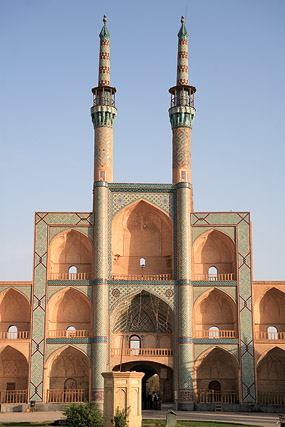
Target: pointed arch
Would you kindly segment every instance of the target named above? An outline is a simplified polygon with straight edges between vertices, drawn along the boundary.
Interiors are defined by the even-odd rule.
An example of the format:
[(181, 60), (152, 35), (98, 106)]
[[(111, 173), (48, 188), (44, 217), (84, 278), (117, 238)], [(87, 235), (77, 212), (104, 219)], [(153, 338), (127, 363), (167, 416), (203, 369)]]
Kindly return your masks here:
[(193, 327), (195, 331), (195, 335), (198, 337), (206, 337), (208, 332), (211, 327), (216, 327), (222, 331), (227, 331), (228, 336), (224, 336), (231, 339), (237, 335), (237, 309), (235, 301), (225, 292), (215, 287), (213, 287), (202, 294), (196, 301), (193, 308), (194, 315), (193, 318)]
[(218, 381), (221, 386), (221, 391), (227, 391), (238, 392), (238, 379), (239, 365), (235, 356), (225, 349), (218, 346), (214, 346), (207, 350), (198, 357), (195, 363), (195, 368), (197, 387), (198, 390), (208, 390), (212, 381)]
[(13, 288), (9, 288), (4, 291), (0, 293), (0, 316), (1, 320), (0, 325), (0, 332), (7, 332), (10, 326), (15, 325), (18, 331), (30, 332), (30, 322), (31, 310), (30, 303), (26, 296), (17, 290)]
[(53, 396), (52, 391), (57, 390), (63, 402), (65, 398), (64, 392), (67, 383), (72, 384), (76, 387), (77, 390), (82, 390), (86, 398), (88, 399), (90, 392), (91, 363), (89, 358), (83, 351), (72, 345), (64, 346), (50, 355), (46, 363), (47, 372), (47, 376), (46, 380), (48, 384), (49, 395)]
[(90, 299), (82, 292), (72, 287), (67, 287), (54, 294), (49, 300), (47, 310), (47, 326), (50, 336), (53, 337), (56, 331), (66, 331), (68, 327), (73, 326), (77, 330), (87, 333), (83, 336), (88, 336), (92, 329), (92, 305)]
[(90, 274), (92, 270), (93, 256), (93, 248), (92, 243), (86, 235), (77, 230), (71, 228), (56, 235), (50, 242), (48, 252), (48, 267), (49, 279), (52, 280), (69, 279), (68, 272), (70, 267), (74, 266), (77, 270), (77, 274), (86, 274), (86, 278), (90, 278)]
[(257, 365), (257, 377), (258, 387), (259, 393), (273, 393), (284, 392), (285, 388), (285, 350), (277, 346), (276, 346), (263, 353), (259, 359)]
[[(140, 199), (121, 210), (115, 215), (112, 221), (112, 275), (141, 275), (172, 274), (173, 235), (173, 220), (161, 210), (144, 199)], [(140, 260), (143, 257), (145, 261), (145, 267), (140, 267)]]
[(14, 390), (27, 390), (28, 385), (28, 381), (29, 369), (28, 362), (26, 356), (20, 351), (12, 346), (8, 345), (0, 352), (0, 390), (7, 390), (7, 383), (14, 384)]
[(233, 279), (236, 280), (236, 254), (235, 245), (232, 239), (227, 234), (215, 229), (211, 229), (197, 237), (193, 244), (192, 259), (192, 277), (196, 280), (201, 280), (200, 277), (207, 277), (209, 269), (214, 266), (217, 270), (217, 280), (222, 275), (233, 274)]
[(255, 304), (256, 321), (260, 326), (260, 331), (265, 332), (268, 326), (275, 326), (279, 332), (285, 332), (285, 293), (275, 287), (271, 288), (266, 290), (263, 294)]

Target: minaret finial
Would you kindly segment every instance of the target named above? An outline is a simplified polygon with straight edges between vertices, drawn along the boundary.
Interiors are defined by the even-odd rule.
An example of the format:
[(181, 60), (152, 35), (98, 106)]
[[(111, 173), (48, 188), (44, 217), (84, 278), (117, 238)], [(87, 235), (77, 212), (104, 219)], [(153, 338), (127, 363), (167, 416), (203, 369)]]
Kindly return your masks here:
[(184, 16), (181, 16), (181, 24), (184, 24), (185, 23), (185, 19)]
[(103, 22), (105, 26), (107, 22), (107, 17), (104, 13)]

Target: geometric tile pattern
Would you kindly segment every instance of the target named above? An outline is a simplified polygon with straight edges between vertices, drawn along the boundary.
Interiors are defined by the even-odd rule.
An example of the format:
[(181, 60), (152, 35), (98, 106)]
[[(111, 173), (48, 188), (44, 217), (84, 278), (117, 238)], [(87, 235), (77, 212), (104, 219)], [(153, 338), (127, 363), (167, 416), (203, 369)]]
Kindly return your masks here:
[(179, 310), (178, 314), (179, 320), (179, 364), (178, 379), (179, 401), (192, 400), (193, 386), (193, 346), (191, 341), (192, 337), (192, 288), (190, 280), (191, 276), (191, 230), (190, 226), (191, 186), (187, 183), (181, 183), (177, 185), (177, 260), (178, 266), (177, 271), (178, 277), (178, 281), (182, 281), (178, 284), (179, 302)]
[(237, 295), (236, 297), (237, 291), (236, 286), (231, 286), (225, 287), (221, 286), (217, 287), (215, 281), (214, 283), (212, 282), (211, 286), (205, 287), (193, 287), (194, 301), (193, 300), (194, 305), (195, 303), (200, 296), (205, 292), (209, 291), (211, 289), (218, 289), (230, 296), (234, 301), (236, 304), (237, 300)]
[(100, 168), (111, 168), (113, 164), (113, 129), (109, 127), (95, 127), (95, 168), (99, 167)]
[(198, 213), (196, 212), (191, 215), (191, 221), (192, 227), (206, 228), (211, 227), (213, 228), (223, 226), (235, 226), (236, 230), (236, 247), (238, 252), (237, 257), (237, 271), (238, 275), (237, 286), (237, 302), (239, 314), (239, 347), (241, 371), (242, 395), (242, 402), (247, 403), (254, 403), (256, 400), (256, 385), (255, 380), (254, 357), (252, 318), (252, 308), (251, 303), (252, 299), (251, 268), (251, 233), (250, 216), (248, 212), (209, 213)]
[[(236, 240), (236, 228), (235, 226), (231, 227), (227, 226), (220, 226), (222, 227), (215, 226), (215, 230), (218, 230), (227, 235), (235, 242)], [(213, 229), (210, 227), (194, 227), (192, 230), (192, 243), (202, 234), (207, 233), (205, 232), (209, 231)]]
[(70, 228), (77, 228), (81, 230), (86, 229), (85, 234), (89, 234), (87, 229), (92, 228), (94, 221), (93, 213), (52, 213), (44, 212), (35, 214), (35, 236), (34, 259), (33, 285), (32, 290), (32, 319), (31, 332), (32, 336), (31, 345), (31, 366), (30, 389), (30, 394), (29, 398), (38, 401), (42, 401), (43, 397), (43, 378), (44, 364), (45, 342), (45, 317), (47, 298), (47, 257), (49, 237), (49, 232), (52, 226), (56, 226), (59, 232), (61, 226), (63, 230)]
[(112, 192), (112, 217), (118, 212), (122, 209), (134, 202), (138, 200), (145, 200), (149, 202), (163, 211), (169, 216), (173, 219), (174, 210), (173, 207), (173, 202), (174, 196), (173, 192), (156, 193), (148, 192), (144, 193), (138, 192)]
[(191, 167), (191, 129), (187, 127), (179, 127), (177, 128), (173, 128), (173, 168), (182, 168), (186, 169)]

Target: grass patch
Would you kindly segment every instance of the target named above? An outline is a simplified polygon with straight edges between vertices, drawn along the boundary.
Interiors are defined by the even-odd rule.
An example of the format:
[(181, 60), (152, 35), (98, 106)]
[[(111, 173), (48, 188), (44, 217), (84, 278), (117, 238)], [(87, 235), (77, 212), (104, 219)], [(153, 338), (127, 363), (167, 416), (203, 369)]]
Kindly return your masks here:
[[(233, 423), (221, 423), (211, 422), (201, 421), (181, 420), (177, 420), (177, 427), (189, 427), (187, 426), (196, 427), (239, 427), (237, 426), (246, 427), (259, 427), (250, 425)], [(162, 427), (166, 425), (166, 421), (164, 420), (143, 420), (142, 426), (145, 427)]]

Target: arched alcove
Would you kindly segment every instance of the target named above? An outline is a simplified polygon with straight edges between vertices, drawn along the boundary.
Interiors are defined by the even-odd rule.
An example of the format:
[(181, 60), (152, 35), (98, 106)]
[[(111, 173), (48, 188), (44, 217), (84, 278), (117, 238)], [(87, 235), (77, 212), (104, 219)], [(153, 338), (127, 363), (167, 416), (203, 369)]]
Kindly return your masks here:
[[(93, 251), (91, 241), (83, 234), (75, 230), (71, 229), (58, 234), (51, 242), (49, 247), (48, 268), (48, 275), (50, 280), (59, 280), (63, 279), (68, 280), (73, 280), (77, 279), (82, 280), (89, 280), (92, 269), (92, 255)], [(69, 271), (72, 267), (71, 276)]]
[[(11, 326), (15, 326), (19, 332), (16, 338), (20, 337), (24, 338), (28, 338), (30, 329), (30, 304), (26, 297), (16, 290), (11, 288), (0, 293), (0, 330), (4, 338), (8, 337), (8, 330)], [(21, 334), (21, 332), (25, 332), (25, 334)]]
[(220, 338), (232, 338), (236, 336), (237, 330), (237, 310), (235, 302), (226, 293), (215, 288), (201, 295), (195, 303), (194, 308), (194, 315), (193, 324), (196, 337), (207, 337), (216, 338), (217, 336), (210, 335), (209, 329), (216, 326)]
[(260, 305), (256, 304), (255, 307), (256, 311), (257, 327), (258, 332), (260, 333), (262, 338), (270, 339), (268, 332), (268, 327), (273, 326), (277, 329), (278, 333), (285, 332), (285, 293), (275, 288), (271, 288), (264, 294), (260, 301)]
[[(68, 337), (85, 336), (89, 336), (92, 328), (92, 318), (91, 303), (87, 297), (81, 292), (72, 288), (67, 288), (53, 295), (49, 301), (48, 305), (47, 320), (47, 324), (50, 337), (64, 336)], [(72, 334), (67, 329), (71, 327), (74, 328)]]
[[(130, 296), (120, 301), (113, 311), (111, 317), (112, 344), (112, 348), (118, 350), (114, 353), (119, 355), (118, 351), (123, 348), (129, 347), (128, 341), (128, 337), (133, 336), (138, 336), (140, 340), (140, 347), (149, 349), (162, 348), (173, 348), (174, 319), (173, 312), (170, 306), (160, 298), (146, 291), (141, 291), (140, 293)], [(167, 347), (161, 347), (161, 345), (167, 345)]]
[[(54, 354), (52, 354), (47, 362), (49, 390), (50, 401), (53, 401), (56, 394), (61, 401), (76, 401), (76, 396), (77, 398), (80, 392), (81, 398), (83, 394), (86, 401), (89, 397), (89, 393), (91, 370), (91, 366), (89, 358), (81, 351), (71, 346), (69, 346), (59, 350)], [(67, 393), (70, 389), (72, 392)]]
[(0, 354), (0, 390), (27, 390), (28, 386), (28, 381), (29, 369), (27, 360), (25, 356), (19, 351), (11, 346), (7, 346)]
[(172, 274), (172, 256), (173, 252), (172, 231), (172, 220), (164, 213), (149, 203), (141, 200), (128, 206), (122, 210), (113, 218), (112, 225), (112, 276), (150, 275)]
[(235, 357), (227, 351), (219, 347), (215, 347), (208, 352), (200, 356), (196, 362), (195, 366), (196, 372), (197, 390), (203, 391), (214, 390), (209, 386), (214, 382), (218, 382), (220, 385), (220, 392), (229, 392), (229, 397), (235, 395), (237, 400), (238, 386), (238, 363)]
[[(194, 280), (236, 280), (236, 254), (234, 242), (225, 234), (217, 230), (212, 230), (203, 234), (196, 239), (193, 246), (192, 265), (192, 276)], [(211, 267), (215, 271), (214, 275), (208, 274)]]
[(285, 388), (285, 351), (278, 347), (274, 347), (274, 348), (267, 352), (266, 354), (262, 355), (257, 365), (257, 375), (258, 389), (259, 393), (272, 393), (283, 392), (284, 394)]

